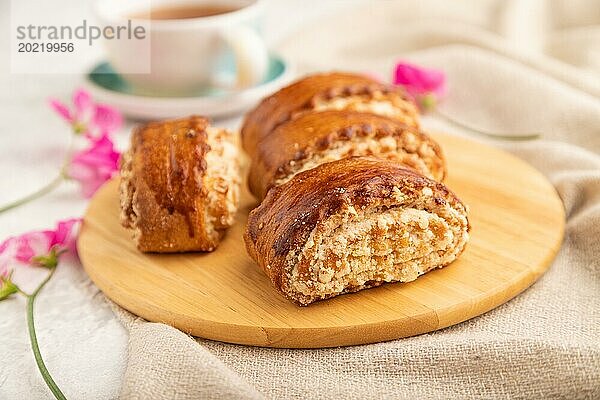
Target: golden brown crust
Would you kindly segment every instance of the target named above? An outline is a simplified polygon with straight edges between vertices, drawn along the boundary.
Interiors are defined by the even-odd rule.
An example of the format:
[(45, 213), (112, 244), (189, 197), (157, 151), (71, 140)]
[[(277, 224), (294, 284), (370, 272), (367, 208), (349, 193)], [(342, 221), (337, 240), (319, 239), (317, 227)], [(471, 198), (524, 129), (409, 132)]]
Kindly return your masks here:
[(321, 108), (327, 101), (338, 98), (362, 96), (368, 98), (375, 96), (381, 97), (392, 102), (406, 125), (418, 127), (418, 114), (415, 106), (400, 88), (380, 83), (364, 75), (348, 73), (333, 72), (306, 76), (266, 98), (253, 110), (247, 114), (241, 131), (243, 148), (253, 157), (258, 143), (274, 129), (278, 126), (305, 112)]
[(375, 156), (402, 163), (435, 180), (442, 181), (446, 173), (445, 162), (440, 146), (427, 135), (392, 119), (374, 114), (342, 110), (331, 110), (318, 112), (309, 112), (278, 126), (259, 143), (251, 164), (249, 175), (249, 185), (251, 192), (261, 200), (268, 190), (284, 178), (309, 167), (313, 167), (321, 163), (351, 156)]
[[(135, 128), (131, 137), (131, 147), (123, 156), (121, 167), (121, 220), (123, 225), (131, 230), (139, 250), (149, 252), (210, 251), (215, 249), (227, 225), (218, 221), (228, 221), (228, 209), (225, 196), (219, 193), (214, 193), (214, 179), (209, 179), (206, 157), (211, 150), (208, 141), (209, 123), (205, 117), (192, 116), (188, 118), (150, 123)], [(225, 193), (235, 188), (225, 187)]]
[[(459, 216), (462, 222), (457, 223), (456, 236), (464, 235), (462, 244), (457, 245), (452, 260), (461, 252), (468, 237), (468, 225), (465, 206), (446, 186), (389, 161), (365, 157), (353, 157), (320, 165), (313, 169), (297, 174), (288, 182), (270, 190), (261, 205), (250, 213), (247, 228), (244, 236), (248, 253), (263, 269), (279, 292), (295, 303), (305, 305), (317, 300), (399, 279), (383, 279), (371, 280), (354, 285), (350, 284), (335, 292), (321, 293), (317, 291), (298, 292), (299, 283), (306, 287), (316, 282), (314, 275), (320, 271), (311, 271), (313, 261), (299, 256), (311, 238), (335, 215), (359, 213), (371, 210), (376, 213), (380, 210), (389, 210), (395, 207), (406, 208), (414, 207), (449, 218), (448, 213)], [(326, 257), (325, 261), (333, 273), (340, 272), (334, 261)], [(441, 265), (428, 266), (422, 273), (434, 267), (442, 267), (446, 262)], [(349, 225), (342, 222), (341, 227)]]

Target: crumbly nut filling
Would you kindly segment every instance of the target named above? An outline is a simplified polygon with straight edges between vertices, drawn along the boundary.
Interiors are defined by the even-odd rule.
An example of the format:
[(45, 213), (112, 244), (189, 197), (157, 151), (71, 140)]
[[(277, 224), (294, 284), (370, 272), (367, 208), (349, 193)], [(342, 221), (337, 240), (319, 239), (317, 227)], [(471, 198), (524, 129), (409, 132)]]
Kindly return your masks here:
[(398, 206), (360, 210), (350, 206), (314, 229), (302, 250), (299, 254), (290, 253), (287, 258), (290, 287), (286, 288), (291, 295), (303, 303), (370, 286), (374, 282), (409, 282), (432, 269), (444, 266), (453, 261), (461, 252), (468, 239), (466, 217), (448, 205), (440, 206), (435, 212), (416, 204), (406, 208)]
[(121, 179), (119, 187), (120, 195), (120, 218), (124, 225), (132, 229), (132, 237), (135, 243), (138, 243), (141, 233), (140, 229), (137, 226), (139, 212), (136, 207), (135, 197), (137, 192), (134, 186), (132, 163), (133, 156), (130, 150), (123, 153), (121, 159), (122, 167), (120, 173)]
[(385, 94), (380, 91), (376, 91), (371, 94), (365, 95), (352, 95), (344, 97), (335, 97), (330, 99), (324, 98), (315, 99), (312, 110), (314, 111), (337, 110), (350, 110), (360, 112), (366, 112), (389, 117), (400, 121), (410, 126), (417, 126), (418, 122), (415, 119), (416, 111), (413, 104), (400, 98), (396, 99)]
[(232, 225), (239, 201), (240, 191), (239, 153), (235, 141), (234, 134), (229, 131), (213, 127), (207, 127), (207, 142), (210, 148), (205, 157), (207, 167), (204, 177), (204, 185), (207, 189), (206, 230), (208, 237), (217, 240), (222, 231)]
[(291, 173), (276, 180), (274, 185), (278, 186), (285, 183), (299, 173), (316, 167), (325, 163), (353, 156), (372, 156), (395, 161), (414, 169), (426, 176), (436, 180), (440, 176), (435, 176), (431, 168), (433, 160), (437, 157), (433, 148), (426, 143), (418, 143), (417, 139), (411, 131), (399, 136), (391, 136), (380, 138), (376, 138), (372, 136), (356, 136), (349, 140), (337, 141), (330, 148), (312, 155), (302, 160), (290, 162)]

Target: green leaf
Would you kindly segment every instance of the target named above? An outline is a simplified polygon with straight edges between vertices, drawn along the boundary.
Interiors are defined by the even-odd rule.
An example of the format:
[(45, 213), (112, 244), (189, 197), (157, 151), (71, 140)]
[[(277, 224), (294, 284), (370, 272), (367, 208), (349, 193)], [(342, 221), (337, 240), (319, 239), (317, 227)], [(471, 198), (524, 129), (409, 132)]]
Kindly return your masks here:
[(437, 100), (434, 94), (432, 93), (427, 93), (419, 98), (419, 102), (422, 110), (426, 111), (430, 111), (436, 108), (437, 104)]
[(32, 262), (40, 266), (50, 269), (54, 269), (58, 264), (59, 256), (67, 250), (58, 246), (54, 246), (47, 255), (34, 256), (31, 260)]
[(8, 298), (12, 295), (18, 292), (18, 287), (11, 281), (12, 272), (8, 277), (0, 276), (0, 301), (4, 300)]

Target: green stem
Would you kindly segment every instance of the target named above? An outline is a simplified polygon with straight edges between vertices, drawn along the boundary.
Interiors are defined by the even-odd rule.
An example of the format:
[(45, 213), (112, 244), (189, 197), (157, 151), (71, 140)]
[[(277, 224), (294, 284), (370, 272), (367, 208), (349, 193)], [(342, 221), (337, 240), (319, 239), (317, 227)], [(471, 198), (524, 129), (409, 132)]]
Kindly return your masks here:
[(514, 141), (524, 141), (537, 139), (542, 136), (538, 133), (516, 133), (512, 134), (498, 133), (493, 133), (484, 131), (477, 129), (458, 121), (437, 109), (436, 108), (433, 112), (434, 115), (439, 117), (452, 124), (460, 128), (476, 134), (496, 139), (500, 139)]
[(15, 285), (14, 285), (18, 293), (22, 294), (23, 296), (27, 298), (31, 296), (31, 295), (27, 293), (21, 289), (20, 288), (19, 286)]
[(46, 185), (38, 190), (20, 199), (16, 200), (1, 207), (0, 208), (0, 213), (2, 213), (9, 210), (20, 206), (38, 198), (43, 196), (58, 187), (63, 180), (64, 176), (62, 172), (58, 176), (54, 178), (51, 182)]
[(0, 214), (11, 209), (16, 208), (31, 201), (41, 197), (51, 192), (61, 184), (63, 180), (67, 178), (67, 174), (66, 172), (71, 160), (74, 148), (73, 138), (71, 141), (69, 145), (59, 173), (51, 182), (34, 192), (22, 198), (9, 203), (0, 207)]
[(47, 276), (35, 290), (32, 294), (27, 296), (27, 322), (31, 345), (38, 368), (44, 380), (52, 393), (57, 400), (66, 400), (66, 398), (52, 378), (44, 363), (39, 347), (36, 335), (34, 323), (34, 303), (37, 295), (50, 279), (53, 275), (56, 269), (57, 268), (52, 268)]

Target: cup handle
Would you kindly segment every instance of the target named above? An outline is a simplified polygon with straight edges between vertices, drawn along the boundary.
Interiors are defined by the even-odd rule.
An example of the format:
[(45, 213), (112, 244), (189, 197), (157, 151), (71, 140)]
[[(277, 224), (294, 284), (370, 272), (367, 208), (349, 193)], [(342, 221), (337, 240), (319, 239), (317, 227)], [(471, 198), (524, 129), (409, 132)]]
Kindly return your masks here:
[(227, 45), (232, 49), (235, 58), (237, 74), (235, 86), (238, 89), (246, 88), (261, 83), (267, 73), (269, 62), (269, 54), (265, 42), (254, 29), (242, 25), (230, 28), (222, 32), (222, 36)]

